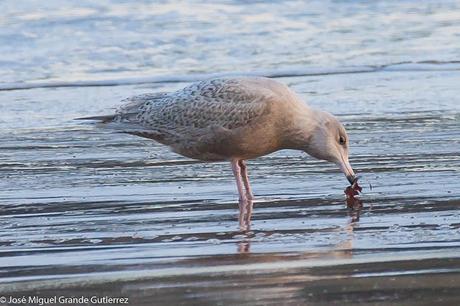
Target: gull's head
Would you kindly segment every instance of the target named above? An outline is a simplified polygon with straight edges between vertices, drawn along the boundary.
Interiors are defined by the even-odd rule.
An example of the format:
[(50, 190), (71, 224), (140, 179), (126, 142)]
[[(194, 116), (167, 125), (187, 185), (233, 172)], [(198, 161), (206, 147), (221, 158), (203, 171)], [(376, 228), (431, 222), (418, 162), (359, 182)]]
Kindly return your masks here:
[(315, 111), (316, 115), (317, 123), (310, 137), (306, 152), (313, 157), (335, 163), (345, 175), (350, 183), (352, 184), (357, 178), (349, 162), (349, 139), (345, 129), (341, 123), (334, 116), (329, 113), (321, 111)]

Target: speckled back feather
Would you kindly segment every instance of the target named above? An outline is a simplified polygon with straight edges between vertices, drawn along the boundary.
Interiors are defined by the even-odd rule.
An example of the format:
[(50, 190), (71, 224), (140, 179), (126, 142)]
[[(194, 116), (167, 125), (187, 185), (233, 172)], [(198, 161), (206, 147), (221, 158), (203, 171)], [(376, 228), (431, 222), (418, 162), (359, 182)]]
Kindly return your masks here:
[[(171, 147), (173, 151), (188, 157), (204, 160), (224, 160), (234, 158), (248, 159), (267, 154), (288, 145), (284, 136), (298, 132), (295, 116), (309, 110), (286, 85), (267, 78), (242, 77), (240, 78), (220, 78), (197, 82), (175, 92), (147, 94), (132, 97), (124, 100), (125, 104), (120, 107), (114, 115), (102, 116), (98, 126), (118, 132), (127, 133), (152, 139)], [(89, 119), (99, 119), (98, 116)]]
[(132, 97), (126, 100), (127, 103), (118, 109), (112, 121), (118, 124), (118, 129), (123, 129), (124, 124), (127, 132), (155, 139), (161, 137), (164, 143), (175, 142), (175, 137), (183, 138), (194, 137), (199, 134), (198, 130), (206, 129), (210, 127), (218, 127), (231, 130), (248, 124), (263, 113), (267, 106), (266, 100), (271, 94), (262, 88), (250, 88), (238, 79), (213, 79), (193, 84), (175, 92), (167, 93), (146, 94)]

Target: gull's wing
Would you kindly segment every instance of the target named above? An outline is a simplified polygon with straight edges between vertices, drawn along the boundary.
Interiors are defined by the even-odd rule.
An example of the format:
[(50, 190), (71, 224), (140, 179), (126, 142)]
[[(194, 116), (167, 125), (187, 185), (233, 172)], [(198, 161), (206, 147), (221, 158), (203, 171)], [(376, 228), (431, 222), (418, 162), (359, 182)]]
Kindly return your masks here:
[(269, 101), (273, 95), (272, 91), (258, 82), (243, 78), (241, 79), (214, 79), (196, 83), (175, 92), (169, 93), (150, 94), (133, 97), (127, 100), (128, 104), (122, 106), (113, 117), (109, 125), (121, 131), (159, 140), (166, 140), (166, 138), (187, 138), (200, 137), (204, 130), (232, 130), (248, 125), (263, 114), (269, 111)]

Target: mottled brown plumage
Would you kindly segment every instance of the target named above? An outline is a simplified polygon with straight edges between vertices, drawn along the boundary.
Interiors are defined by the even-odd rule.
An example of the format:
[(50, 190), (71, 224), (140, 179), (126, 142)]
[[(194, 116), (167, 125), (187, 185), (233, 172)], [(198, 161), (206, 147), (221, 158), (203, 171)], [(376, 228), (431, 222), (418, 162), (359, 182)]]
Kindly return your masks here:
[(174, 151), (184, 156), (205, 161), (231, 160), (241, 200), (246, 201), (252, 197), (244, 160), (259, 157), (283, 149), (295, 149), (304, 151), (315, 157), (336, 163), (345, 174), (350, 181), (354, 181), (354, 173), (348, 162), (348, 137), (345, 130), (335, 117), (328, 113), (310, 108), (292, 91), (286, 85), (267, 78), (252, 77), (220, 78), (194, 83), (176, 92), (145, 94), (127, 99), (114, 115), (88, 118), (101, 120), (100, 126), (118, 131), (152, 139), (168, 146)]
[(106, 127), (152, 139), (169, 146), (177, 153), (195, 159), (216, 161), (234, 158), (246, 159), (253, 158), (273, 152), (282, 148), (283, 144), (280, 138), (286, 124), (284, 116), (274, 116), (282, 111), (286, 111), (294, 105), (297, 101), (295, 94), (282, 84), (266, 78), (240, 78), (236, 79), (215, 79), (199, 82), (172, 93), (147, 94), (133, 97), (125, 100), (127, 104), (120, 107), (110, 121), (104, 121)]

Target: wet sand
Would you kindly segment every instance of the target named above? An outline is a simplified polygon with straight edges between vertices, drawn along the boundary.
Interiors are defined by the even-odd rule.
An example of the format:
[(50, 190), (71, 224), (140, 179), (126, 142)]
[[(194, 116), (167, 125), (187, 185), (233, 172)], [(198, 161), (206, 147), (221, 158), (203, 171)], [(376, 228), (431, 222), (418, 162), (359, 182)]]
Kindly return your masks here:
[(71, 119), (107, 110), (123, 97), (143, 92), (169, 90), (181, 87), (186, 83), (165, 83), (104, 87), (43, 88), (2, 92), (2, 100), (16, 102), (4, 105), (0, 134), (0, 184), (2, 209), (0, 233), (0, 295), (128, 296), (131, 305), (230, 305), (357, 305), (455, 305), (460, 299), (460, 185), (458, 179), (460, 167), (460, 110), (458, 99), (459, 72), (440, 67), (437, 71), (408, 70), (279, 78), (291, 86), (312, 104), (337, 114), (347, 127), (351, 141), (351, 163), (361, 176), (363, 209), (347, 209), (343, 192), (347, 181), (334, 165), (314, 160), (299, 152), (282, 151), (248, 163), (256, 197), (250, 231), (239, 231), (236, 192), (229, 164), (223, 163), (206, 164), (185, 159), (152, 142), (133, 136), (101, 132)]

